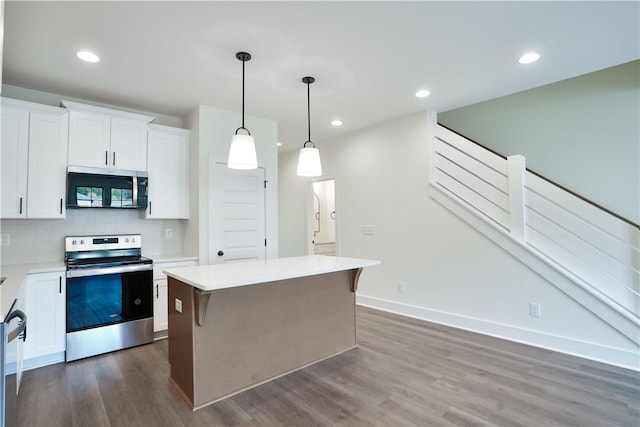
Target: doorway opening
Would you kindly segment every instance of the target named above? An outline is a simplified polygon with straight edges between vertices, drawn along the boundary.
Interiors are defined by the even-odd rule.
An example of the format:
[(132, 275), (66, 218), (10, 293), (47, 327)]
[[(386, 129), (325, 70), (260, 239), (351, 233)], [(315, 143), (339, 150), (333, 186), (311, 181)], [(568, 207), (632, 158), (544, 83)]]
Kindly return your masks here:
[(313, 254), (334, 256), (338, 255), (338, 243), (336, 203), (335, 178), (310, 183), (309, 191), (308, 240), (308, 253)]

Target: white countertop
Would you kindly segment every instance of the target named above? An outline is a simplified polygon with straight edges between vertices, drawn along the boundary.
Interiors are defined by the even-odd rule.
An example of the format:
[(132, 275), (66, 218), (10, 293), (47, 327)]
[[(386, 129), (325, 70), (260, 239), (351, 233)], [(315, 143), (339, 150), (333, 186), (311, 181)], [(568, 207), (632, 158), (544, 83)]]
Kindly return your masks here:
[(282, 280), (354, 269), (378, 265), (380, 261), (375, 260), (359, 259), (340, 257), (314, 255), (316, 256), (307, 256), (232, 263), (187, 267), (168, 268), (163, 270), (165, 274), (199, 289), (206, 291), (210, 291)]
[(65, 262), (52, 262), (48, 263), (25, 264), (7, 265), (0, 266), (0, 276), (7, 278), (0, 286), (0, 322), (4, 320), (4, 316), (6, 316), (15, 298), (17, 298), (20, 287), (24, 280), (27, 274), (31, 274), (66, 271)]

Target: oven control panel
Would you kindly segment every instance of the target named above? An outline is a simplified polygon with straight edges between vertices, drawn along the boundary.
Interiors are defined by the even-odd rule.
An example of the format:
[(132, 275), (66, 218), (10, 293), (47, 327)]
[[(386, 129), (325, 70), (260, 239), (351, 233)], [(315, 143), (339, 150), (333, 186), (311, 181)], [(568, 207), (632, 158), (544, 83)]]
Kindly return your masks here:
[(141, 248), (141, 234), (129, 234), (127, 235), (113, 235), (91, 236), (69, 236), (65, 237), (65, 252), (72, 252), (117, 249), (132, 249)]

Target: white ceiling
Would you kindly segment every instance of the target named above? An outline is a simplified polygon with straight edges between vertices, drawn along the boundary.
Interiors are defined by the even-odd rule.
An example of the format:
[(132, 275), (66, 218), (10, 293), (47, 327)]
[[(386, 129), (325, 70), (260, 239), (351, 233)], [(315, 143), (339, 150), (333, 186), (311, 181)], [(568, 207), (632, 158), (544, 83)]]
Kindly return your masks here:
[[(640, 55), (640, 2), (586, 2), (263, 2), (181, 2), (5, 1), (3, 83), (182, 118), (198, 103), (239, 112), (241, 107), (241, 64), (235, 57), (236, 51), (249, 51), (254, 58), (246, 64), (246, 114), (277, 120), (283, 149), (300, 147), (307, 138), (306, 86), (300, 80), (306, 74), (317, 78), (311, 89), (312, 138), (314, 142), (425, 109), (444, 111), (513, 93), (638, 59)], [(88, 64), (76, 59), (75, 52), (87, 48), (101, 56), (99, 64)], [(539, 62), (526, 66), (517, 63), (518, 56), (533, 49), (543, 55)], [(413, 96), (419, 88), (431, 89), (432, 95), (422, 100)], [(333, 128), (329, 123), (334, 117), (344, 120), (342, 128)]]

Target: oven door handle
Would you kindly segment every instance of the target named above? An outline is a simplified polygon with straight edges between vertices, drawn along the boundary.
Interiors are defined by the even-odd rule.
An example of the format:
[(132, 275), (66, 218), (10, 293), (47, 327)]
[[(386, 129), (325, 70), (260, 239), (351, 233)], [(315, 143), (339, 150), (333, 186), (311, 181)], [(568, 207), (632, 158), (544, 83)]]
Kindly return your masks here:
[(112, 274), (116, 274), (133, 272), (153, 270), (153, 264), (137, 264), (135, 265), (116, 266), (100, 268), (99, 267), (93, 268), (80, 268), (67, 270), (66, 275), (67, 278), (74, 278), (91, 276)]

